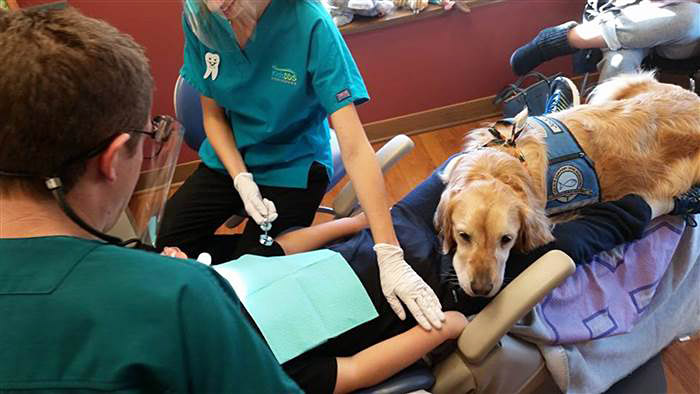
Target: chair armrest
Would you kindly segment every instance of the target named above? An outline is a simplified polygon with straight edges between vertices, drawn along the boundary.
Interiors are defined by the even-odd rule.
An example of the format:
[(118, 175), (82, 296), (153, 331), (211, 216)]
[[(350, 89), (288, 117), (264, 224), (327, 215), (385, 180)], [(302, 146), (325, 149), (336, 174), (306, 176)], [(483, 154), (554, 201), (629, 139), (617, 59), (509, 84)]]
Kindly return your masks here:
[(554, 250), (547, 253), (536, 261), (519, 275), (498, 294), (465, 328), (458, 340), (458, 347), (467, 360), (471, 363), (480, 363), (484, 358), (515, 323), (528, 313), (536, 304), (575, 271), (575, 266), (571, 258), (563, 252), (558, 250)]
[[(393, 166), (396, 162), (408, 153), (413, 150), (415, 143), (406, 135), (401, 134), (394, 137), (390, 140), (375, 153), (378, 162), (383, 173)], [(345, 217), (350, 215), (353, 209), (358, 203), (357, 197), (351, 182), (348, 182), (338, 194), (332, 204), (337, 217)]]

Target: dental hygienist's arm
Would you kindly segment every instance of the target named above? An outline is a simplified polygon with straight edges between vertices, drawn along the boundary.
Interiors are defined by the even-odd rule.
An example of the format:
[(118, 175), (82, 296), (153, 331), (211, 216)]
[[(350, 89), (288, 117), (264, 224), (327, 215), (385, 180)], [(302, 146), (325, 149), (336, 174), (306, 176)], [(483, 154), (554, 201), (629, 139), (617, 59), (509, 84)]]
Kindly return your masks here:
[(373, 149), (370, 144), (355, 108), (354, 104), (349, 104), (336, 111), (330, 117), (337, 136), (341, 150), (341, 156), (347, 172), (353, 184), (361, 205), (368, 219), (375, 243), (384, 243), (398, 245), (389, 211), (389, 206), (383, 177)]
[(369, 222), (375, 246), (382, 290), (394, 312), (403, 320), (406, 316), (402, 301), (419, 324), (428, 331), (431, 327), (440, 328), (444, 319), (440, 303), (434, 292), (415, 272), (405, 261), (394, 230), (382, 174), (373, 150), (367, 138), (353, 103), (342, 107), (330, 115), (339, 143), (343, 162)]
[(229, 122), (226, 116), (223, 108), (219, 107), (215, 100), (205, 96), (201, 96), (201, 103), (203, 114), (203, 122), (206, 135), (220, 160), (232, 178), (242, 172), (247, 172), (246, 166), (236, 145), (235, 139)]
[(232, 129), (223, 109), (211, 98), (202, 95), (201, 102), (203, 114), (203, 122), (206, 135), (220, 160), (233, 180), (234, 186), (239, 193), (244, 204), (246, 211), (258, 225), (265, 220), (274, 221), (277, 217), (275, 206), (271, 201), (262, 198), (258, 187), (254, 181), (252, 175), (248, 172), (242, 157), (237, 147)]

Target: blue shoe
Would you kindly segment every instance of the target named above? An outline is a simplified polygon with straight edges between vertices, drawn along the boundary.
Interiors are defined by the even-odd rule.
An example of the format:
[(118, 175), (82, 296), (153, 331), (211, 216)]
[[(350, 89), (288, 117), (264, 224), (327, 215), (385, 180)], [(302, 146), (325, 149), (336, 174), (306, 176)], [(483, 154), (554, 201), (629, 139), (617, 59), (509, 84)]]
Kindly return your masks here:
[(583, 20), (588, 22), (592, 21), (601, 14), (607, 12), (611, 12), (615, 14), (619, 14), (621, 8), (616, 5), (616, 0), (587, 0), (583, 15)]
[(544, 114), (558, 112), (580, 104), (580, 94), (575, 84), (570, 79), (560, 76), (554, 79), (550, 88), (550, 93), (545, 108)]

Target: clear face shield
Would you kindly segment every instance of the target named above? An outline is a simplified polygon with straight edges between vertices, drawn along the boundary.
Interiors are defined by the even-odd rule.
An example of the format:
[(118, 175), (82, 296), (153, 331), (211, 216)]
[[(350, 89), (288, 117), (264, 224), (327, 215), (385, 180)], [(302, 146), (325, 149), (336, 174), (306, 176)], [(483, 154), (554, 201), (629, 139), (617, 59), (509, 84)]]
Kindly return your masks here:
[(143, 243), (151, 246), (155, 245), (156, 235), (165, 204), (168, 198), (171, 184), (184, 136), (184, 129), (181, 124), (171, 117), (167, 116), (156, 116), (152, 122), (152, 134), (143, 136), (143, 159), (140, 176), (125, 213), (133, 232), (132, 237), (138, 239)]
[(244, 38), (246, 43), (254, 38), (253, 32), (260, 15), (270, 0), (184, 0), (183, 9), (185, 18), (191, 30), (201, 43), (214, 50), (223, 52), (237, 50), (245, 45), (240, 45), (239, 39)]

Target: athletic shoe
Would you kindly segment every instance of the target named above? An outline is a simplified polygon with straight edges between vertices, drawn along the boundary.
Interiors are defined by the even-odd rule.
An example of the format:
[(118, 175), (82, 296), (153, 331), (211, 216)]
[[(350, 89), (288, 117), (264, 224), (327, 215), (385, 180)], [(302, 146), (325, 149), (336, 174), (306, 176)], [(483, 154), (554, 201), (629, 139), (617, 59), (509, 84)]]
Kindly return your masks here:
[(538, 33), (536, 37), (530, 42), (514, 51), (510, 59), (510, 63), (513, 70), (516, 75), (524, 75), (544, 62), (557, 57), (575, 53), (578, 49), (570, 47), (567, 36), (569, 30), (577, 25), (573, 20), (560, 25), (544, 29)]
[(678, 215), (683, 216), (688, 226), (696, 227), (697, 223), (692, 215), (700, 213), (700, 185), (694, 185), (691, 189), (684, 193), (673, 198), (674, 204), (673, 210), (668, 214), (673, 215)]
[(554, 79), (550, 88), (550, 93), (545, 108), (544, 114), (558, 112), (580, 104), (580, 94), (575, 84), (570, 79), (560, 76)]
[[(607, 12), (611, 12), (617, 15), (620, 11), (620, 7), (616, 3), (620, 0), (587, 0), (586, 5), (584, 9), (583, 16), (583, 20), (588, 22), (592, 21), (601, 14)], [(622, 2), (624, 6), (625, 5), (630, 5), (635, 4), (640, 2), (637, 0), (627, 0)]]

